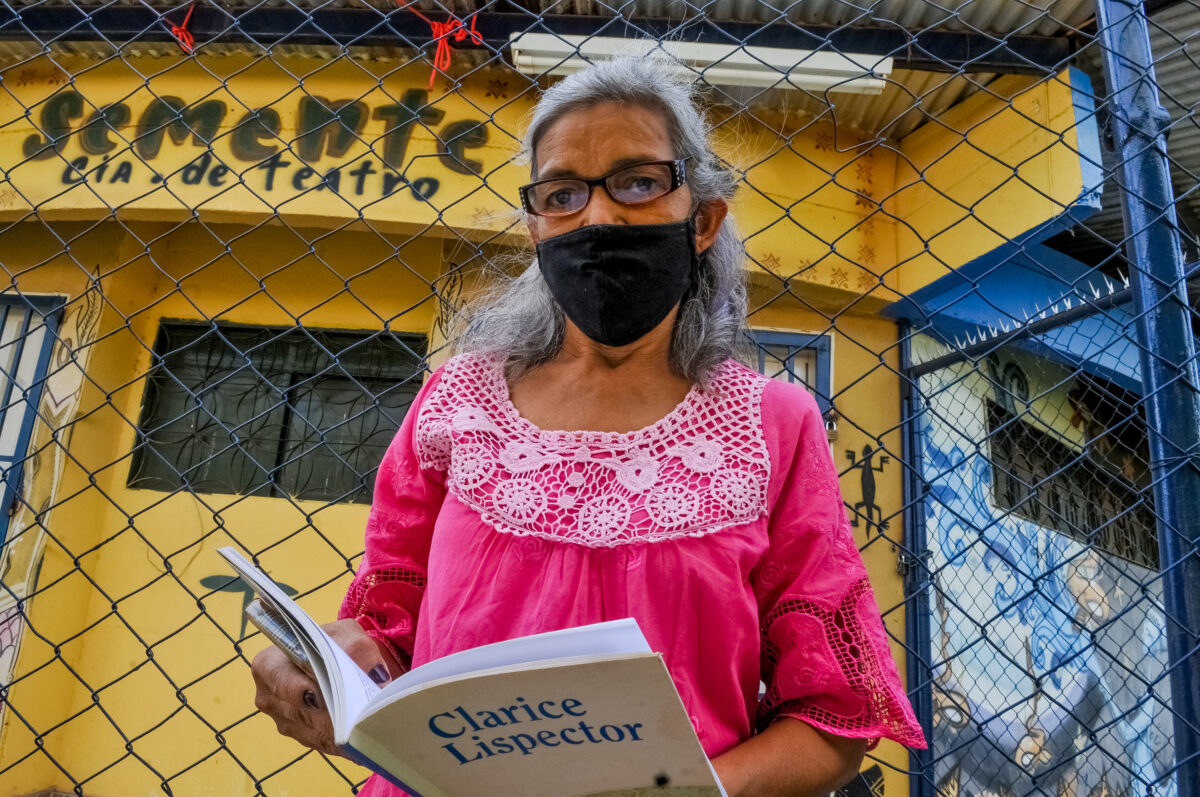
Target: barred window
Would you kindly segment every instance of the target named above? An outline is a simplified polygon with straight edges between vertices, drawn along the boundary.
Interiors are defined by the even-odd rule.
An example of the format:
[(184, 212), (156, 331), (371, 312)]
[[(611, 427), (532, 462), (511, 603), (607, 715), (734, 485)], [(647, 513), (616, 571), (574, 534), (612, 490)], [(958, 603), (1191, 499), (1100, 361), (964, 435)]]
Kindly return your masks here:
[(1099, 549), (1150, 568), (1158, 568), (1158, 551), (1154, 513), (1149, 496), (1095, 462), (1086, 453), (1068, 447), (1049, 434), (1020, 419), (997, 404), (988, 401), (988, 428), (993, 477), (993, 499), (998, 509), (1011, 511), (1016, 515), (1094, 546)]
[(278, 496), (327, 501), (370, 502), (376, 468), (419, 388), (427, 344), (425, 336), (374, 331), (349, 332), (164, 321), (158, 332), (128, 482), (131, 487), (165, 490), (188, 489), (194, 492)]
[(777, 380), (804, 385), (815, 397), (822, 413), (827, 413), (831, 407), (831, 374), (830, 335), (803, 334), (758, 330), (752, 330), (751, 335), (752, 346), (751, 361), (746, 364), (763, 374)]

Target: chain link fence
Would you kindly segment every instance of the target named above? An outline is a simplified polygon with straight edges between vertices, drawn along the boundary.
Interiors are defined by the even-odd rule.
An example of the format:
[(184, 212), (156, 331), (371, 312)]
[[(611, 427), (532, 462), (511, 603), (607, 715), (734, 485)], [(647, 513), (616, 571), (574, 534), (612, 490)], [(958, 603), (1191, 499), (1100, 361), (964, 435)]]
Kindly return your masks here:
[(1200, 163), (1200, 3), (1066, 0), (946, 2), (532, 2), (468, 0), (188, 3), (43, 1), (0, 5), (0, 416), (4, 499), (0, 544), (0, 794), (352, 794), (366, 772), (294, 745), (254, 712), (248, 662), (265, 643), (241, 615), (251, 596), (214, 555), (222, 544), (244, 548), (316, 617), (332, 618), (358, 561), (375, 467), (426, 373), (446, 359), (451, 328), (469, 297), (530, 255), (515, 191), (527, 176), (514, 158), (525, 114), (573, 54), (660, 44), (702, 83), (718, 153), (741, 178), (733, 209), (745, 240), (750, 297), (748, 365), (812, 389), (824, 413), (846, 504), (930, 750), (912, 753), (885, 741), (844, 795), (936, 797), (1177, 797), (1190, 794), (1197, 746), (1195, 556), (1196, 321), (1192, 288)]

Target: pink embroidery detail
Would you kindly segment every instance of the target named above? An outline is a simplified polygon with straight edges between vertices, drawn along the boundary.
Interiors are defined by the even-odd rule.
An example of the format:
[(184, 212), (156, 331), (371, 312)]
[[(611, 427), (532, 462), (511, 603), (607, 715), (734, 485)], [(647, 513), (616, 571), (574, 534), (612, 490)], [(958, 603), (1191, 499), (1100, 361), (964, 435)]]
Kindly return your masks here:
[(422, 466), (430, 466), (442, 470), (446, 470), (450, 464), (451, 444), (451, 436), (449, 427), (443, 419), (436, 419), (425, 425), (421, 426), (417, 429), (418, 443), (421, 452)]
[(523, 441), (511, 441), (503, 447), (499, 453), (499, 461), (505, 468), (514, 473), (527, 473), (538, 470), (548, 463), (552, 458), (538, 451), (536, 445)]
[(776, 559), (772, 559), (762, 567), (757, 576), (757, 582), (763, 590), (771, 591), (780, 586), (784, 586), (790, 577), (790, 571), (783, 563)]
[(492, 495), (495, 508), (504, 516), (517, 523), (534, 519), (541, 513), (545, 505), (545, 497), (536, 483), (528, 479), (511, 479), (500, 484)]
[(710, 473), (720, 468), (725, 463), (720, 444), (716, 441), (705, 439), (696, 439), (672, 448), (668, 453), (678, 457), (689, 468), (697, 473)]
[(544, 558), (547, 552), (547, 545), (546, 541), (540, 538), (532, 536), (525, 536), (516, 541), (514, 548), (520, 558), (529, 561), (538, 561)]
[(417, 455), (422, 467), (447, 471), (447, 488), (497, 531), (602, 547), (703, 535), (750, 522), (765, 514), (770, 462), (762, 427), (761, 398), (767, 379), (730, 360), (717, 367), (706, 390), (695, 386), (673, 411), (652, 426), (630, 433), (541, 430), (521, 417), (509, 400), (501, 362), (481, 355), (464, 355), (447, 362), (440, 381), (423, 402), (416, 420)]
[(672, 528), (680, 527), (694, 518), (697, 512), (697, 507), (690, 490), (683, 483), (670, 483), (659, 486), (646, 500), (646, 509), (653, 519), (662, 526)]
[(610, 540), (626, 531), (630, 512), (629, 502), (615, 495), (604, 495), (594, 498), (582, 507), (579, 516), (580, 531), (586, 540)]
[(735, 513), (743, 513), (756, 504), (764, 503), (765, 497), (764, 492), (765, 484), (757, 483), (748, 473), (737, 471), (725, 471), (717, 475), (714, 479), (712, 487), (713, 491), (722, 501), (726, 502)]
[(888, 653), (887, 643), (869, 583), (865, 576), (851, 585), (836, 606), (818, 600), (785, 595), (763, 620), (762, 670), (768, 689), (759, 707), (759, 727), (764, 727), (780, 713), (801, 718), (813, 725), (834, 734), (873, 739), (885, 736), (907, 745), (924, 746), (924, 740), (909, 703), (901, 687), (896, 665)]
[(477, 486), (482, 483), (492, 474), (493, 464), (487, 457), (486, 452), (482, 446), (469, 444), (463, 446), (451, 460), (450, 471), (454, 480), (468, 489)]
[(638, 452), (627, 461), (608, 460), (609, 465), (615, 473), (619, 482), (628, 490), (635, 493), (642, 493), (648, 490), (655, 484), (658, 473), (658, 463), (645, 452)]
[(866, 575), (866, 570), (853, 537), (853, 533), (844, 512), (839, 513), (837, 526), (832, 532), (834, 544), (833, 548), (835, 557), (848, 575), (859, 577)]
[(814, 496), (840, 496), (839, 484), (837, 474), (831, 459), (822, 452), (815, 446), (808, 446), (802, 457), (801, 466), (798, 471), (800, 475), (799, 488)]
[(385, 642), (390, 646), (400, 662), (406, 667), (410, 664), (414, 641), (415, 619), (409, 608), (419, 604), (426, 585), (426, 576), (424, 572), (398, 566), (377, 570), (362, 578), (356, 578), (344, 599), (338, 615), (339, 619), (354, 618), (374, 638)]
[(495, 424), (483, 413), (475, 407), (464, 406), (455, 412), (451, 424), (454, 431), (461, 432), (477, 431), (482, 432), (487, 432), (495, 430)]

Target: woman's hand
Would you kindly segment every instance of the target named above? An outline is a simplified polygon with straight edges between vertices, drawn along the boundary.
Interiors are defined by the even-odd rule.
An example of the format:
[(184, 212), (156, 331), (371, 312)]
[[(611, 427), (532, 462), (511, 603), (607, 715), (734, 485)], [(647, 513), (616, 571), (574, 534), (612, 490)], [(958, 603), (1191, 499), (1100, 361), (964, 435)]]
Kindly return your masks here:
[[(256, 685), (255, 707), (274, 720), (279, 733), (292, 738), (305, 746), (329, 755), (341, 755), (335, 743), (331, 721), (317, 684), (290, 661), (282, 651), (271, 644), (255, 657), (250, 668)], [(380, 684), (387, 683), (399, 669), (392, 658), (351, 618), (324, 625), (324, 629), (373, 680)]]

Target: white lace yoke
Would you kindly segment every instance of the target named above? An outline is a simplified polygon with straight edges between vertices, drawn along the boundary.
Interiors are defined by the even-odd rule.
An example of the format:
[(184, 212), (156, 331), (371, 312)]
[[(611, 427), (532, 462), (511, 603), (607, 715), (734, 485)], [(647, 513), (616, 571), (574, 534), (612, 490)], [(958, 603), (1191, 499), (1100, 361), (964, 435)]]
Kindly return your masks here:
[(447, 489), (497, 531), (601, 547), (701, 536), (752, 521), (765, 513), (770, 463), (762, 428), (761, 401), (767, 379), (730, 360), (718, 366), (706, 390), (694, 387), (672, 412), (649, 427), (627, 433), (542, 430), (525, 420), (512, 405), (499, 360), (467, 354), (448, 361), (440, 382), (426, 397), (416, 416), (417, 453), (422, 467), (447, 471)]

